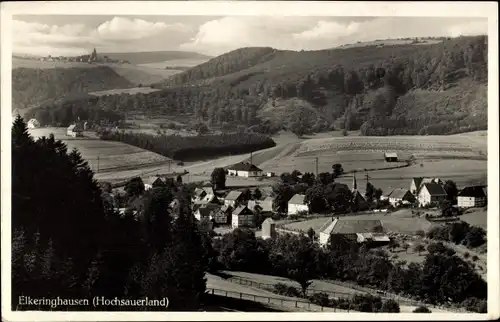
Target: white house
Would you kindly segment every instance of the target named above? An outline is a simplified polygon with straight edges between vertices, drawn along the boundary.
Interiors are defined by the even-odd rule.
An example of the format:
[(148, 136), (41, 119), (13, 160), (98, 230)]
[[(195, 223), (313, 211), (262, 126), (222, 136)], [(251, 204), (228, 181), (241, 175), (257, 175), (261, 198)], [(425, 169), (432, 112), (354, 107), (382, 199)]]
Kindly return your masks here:
[(40, 127), (40, 125), (39, 121), (36, 119), (33, 118), (31, 119), (27, 122), (27, 127), (30, 129), (36, 128)]
[(229, 167), (228, 170), (228, 175), (230, 176), (251, 177), (261, 177), (263, 173), (261, 169), (251, 163), (241, 162)]
[(447, 199), (447, 194), (442, 185), (435, 183), (424, 183), (419, 190), (417, 198), (419, 203), (420, 207), (429, 205), (432, 203), (438, 204)]
[(232, 213), (232, 226), (233, 228), (244, 227), (253, 227), (255, 223), (254, 222), (254, 215), (252, 211), (247, 207), (242, 205), (242, 206), (237, 207)]
[(262, 239), (275, 238), (276, 236), (276, 225), (272, 218), (267, 218), (262, 224), (262, 230), (261, 237)]
[(302, 211), (309, 212), (309, 207), (305, 202), (305, 195), (297, 194), (295, 194), (288, 202), (288, 215), (294, 215)]
[(215, 213), (220, 209), (220, 205), (212, 204), (205, 204), (207, 205), (203, 205), (197, 209), (194, 213), (195, 218), (199, 220), (202, 220), (203, 218), (207, 218), (211, 220), (215, 217)]
[(388, 198), (390, 204), (395, 207), (396, 206), (400, 203), (405, 204), (409, 204), (413, 202), (414, 201), (414, 197), (408, 189), (399, 188), (395, 188), (397, 189), (392, 190), (388, 196), (387, 195), (387, 200)]
[(463, 208), (478, 207), (482, 207), (486, 205), (487, 201), (486, 191), (485, 186), (469, 186), (462, 189), (459, 193), (457, 197), (457, 206)]
[(67, 129), (67, 135), (70, 136), (75, 137), (79, 137), (83, 136), (83, 130), (81, 126), (77, 124), (72, 124), (74, 125), (70, 125)]
[(224, 200), (224, 205), (232, 206), (234, 209), (241, 200), (242, 194), (242, 192), (238, 191), (237, 191), (230, 191)]
[(418, 195), (419, 190), (422, 186), (423, 184), (428, 183), (434, 183), (441, 184), (443, 183), (441, 179), (437, 178), (413, 177), (412, 180), (410, 187), (410, 191), (414, 196)]

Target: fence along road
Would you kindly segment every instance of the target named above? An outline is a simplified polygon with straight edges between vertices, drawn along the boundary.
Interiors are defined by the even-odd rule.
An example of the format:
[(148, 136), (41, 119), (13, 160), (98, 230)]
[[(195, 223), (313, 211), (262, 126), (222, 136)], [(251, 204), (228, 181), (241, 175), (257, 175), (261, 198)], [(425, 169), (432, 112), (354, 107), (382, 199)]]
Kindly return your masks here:
[[(312, 295), (318, 293), (325, 293), (331, 298), (338, 298), (336, 299), (345, 298), (350, 299), (356, 295), (365, 295), (369, 294), (381, 297), (382, 299), (387, 300), (391, 299), (395, 301), (400, 305), (411, 306), (424, 306), (443, 310), (464, 313), (468, 312), (465, 309), (455, 308), (444, 306), (439, 306), (399, 296), (399, 295), (386, 292), (381, 293), (374, 289), (363, 287), (352, 283), (330, 280), (320, 280), (323, 282), (350, 288), (355, 290), (358, 292), (349, 293), (339, 292), (309, 288), (307, 290), (307, 295)], [(232, 276), (227, 279), (232, 282), (243, 285), (260, 288), (261, 289), (273, 291), (275, 284), (256, 282), (250, 279), (237, 276)]]
[(345, 310), (317, 305), (305, 300), (304, 301), (296, 300), (290, 300), (279, 298), (269, 297), (257, 295), (246, 293), (223, 290), (214, 288), (207, 288), (206, 293), (210, 294), (239, 299), (249, 300), (255, 302), (276, 306), (287, 308), (293, 311), (300, 311), (325, 312), (332, 312), (343, 313), (356, 312), (351, 310)]

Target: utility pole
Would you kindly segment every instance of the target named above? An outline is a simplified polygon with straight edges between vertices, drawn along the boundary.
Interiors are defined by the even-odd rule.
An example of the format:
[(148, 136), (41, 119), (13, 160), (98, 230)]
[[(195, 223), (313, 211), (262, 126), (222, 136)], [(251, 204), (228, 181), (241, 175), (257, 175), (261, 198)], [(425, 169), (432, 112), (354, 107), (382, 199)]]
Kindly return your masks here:
[(250, 163), (252, 166), (253, 162), (253, 152), (251, 152), (250, 157)]
[(368, 184), (370, 178), (368, 174), (368, 171), (365, 175), (367, 184)]
[(99, 171), (99, 156), (97, 156), (97, 169), (96, 173), (100, 172)]
[(318, 175), (318, 157), (315, 157), (316, 167), (316, 178)]

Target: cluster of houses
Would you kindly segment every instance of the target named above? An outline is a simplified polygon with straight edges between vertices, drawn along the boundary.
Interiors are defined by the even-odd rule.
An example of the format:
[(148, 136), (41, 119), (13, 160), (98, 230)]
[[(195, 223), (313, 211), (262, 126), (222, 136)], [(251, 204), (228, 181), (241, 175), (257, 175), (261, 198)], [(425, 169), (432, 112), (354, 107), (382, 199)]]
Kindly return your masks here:
[[(83, 133), (84, 131), (89, 129), (90, 126), (90, 122), (86, 121), (84, 122), (76, 122), (70, 125), (67, 129), (66, 135), (72, 137), (83, 137)], [(27, 128), (29, 129), (33, 129), (38, 128), (42, 125), (40, 123), (37, 119), (33, 118), (27, 122)]]
[(99, 63), (130, 63), (124, 60), (119, 60), (113, 59), (107, 56), (98, 56), (95, 47), (91, 54), (84, 55), (72, 57), (62, 56), (55, 56), (47, 55), (49, 56), (39, 58), (43, 63), (44, 61), (51, 62), (76, 62)]
[[(444, 188), (444, 182), (439, 178), (414, 177), (411, 181), (410, 187), (409, 189), (397, 188), (381, 198), (388, 200), (390, 204), (396, 207), (400, 205), (409, 205), (417, 202), (419, 207), (423, 207), (437, 205), (446, 200), (448, 195)], [(487, 187), (482, 185), (476, 186), (467, 186), (460, 190), (457, 197), (457, 207), (461, 208), (482, 207), (486, 205), (487, 199)]]

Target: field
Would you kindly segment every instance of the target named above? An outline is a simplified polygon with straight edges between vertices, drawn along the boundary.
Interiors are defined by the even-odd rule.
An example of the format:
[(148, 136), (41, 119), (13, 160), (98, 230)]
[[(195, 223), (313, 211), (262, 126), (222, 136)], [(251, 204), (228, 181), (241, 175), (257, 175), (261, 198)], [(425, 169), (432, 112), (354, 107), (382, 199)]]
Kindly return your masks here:
[[(343, 217), (343, 220), (380, 220), (385, 230), (388, 232), (407, 234), (413, 234), (418, 231), (421, 230), (425, 232), (435, 225), (425, 219), (411, 214), (411, 212), (407, 210), (401, 210), (393, 213), (381, 213), (365, 214)], [(313, 228), (319, 236), (319, 230), (326, 221), (330, 219), (328, 216), (323, 218), (319, 218), (287, 224), (283, 227), (289, 229), (306, 231), (310, 228)]]
[[(192, 67), (204, 63), (209, 60), (207, 59), (209, 58), (205, 59), (199, 58), (201, 59), (178, 59), (159, 62), (140, 64), (137, 65), (140, 66), (155, 69), (163, 69), (163, 70), (167, 67), (171, 68), (180, 67)], [(183, 70), (181, 69), (177, 70), (173, 69), (169, 69), (169, 71), (173, 71), (182, 72)]]
[[(318, 157), (318, 168), (319, 172), (330, 171), (333, 163), (341, 163), (346, 171), (358, 170), (358, 184), (364, 189), (364, 169), (380, 169), (369, 172), (371, 182), (386, 193), (395, 188), (409, 188), (412, 176), (432, 176), (456, 181), (459, 186), (486, 181), (487, 174), (487, 141), (486, 132), (477, 132), (447, 136), (426, 136), (362, 137), (354, 135), (346, 137), (341, 136), (336, 132), (325, 133), (300, 139), (288, 132), (283, 132), (273, 137), (278, 146), (254, 152), (251, 161), (266, 172), (276, 172), (277, 175), (297, 169), (303, 172), (315, 172), (315, 157)], [(185, 181), (206, 181), (215, 167), (226, 167), (242, 161), (250, 161), (250, 154), (237, 155), (196, 162), (187, 162), (179, 167), (175, 161), (168, 165), (168, 158), (121, 143), (90, 140), (72, 140), (65, 136), (65, 129), (56, 129), (56, 136), (79, 148), (94, 169), (97, 169), (97, 155), (100, 156), (98, 179), (114, 181), (126, 179), (138, 175), (149, 175), (160, 173), (189, 171), (189, 175), (185, 177)], [(416, 157), (417, 163), (411, 166), (397, 169), (386, 169), (401, 163), (385, 163), (382, 156), (385, 151), (397, 152), (400, 158), (405, 159), (412, 155)], [(274, 181), (267, 179), (260, 181), (250, 178), (228, 178), (227, 184), (232, 187), (245, 185), (258, 186), (271, 185)], [(335, 181), (350, 185), (352, 181), (352, 174), (348, 174)], [(53, 129), (34, 129), (33, 134), (48, 135)], [(142, 127), (136, 131), (156, 133), (156, 128), (144, 129)], [(124, 151), (125, 157), (121, 153), (123, 146), (127, 147)], [(173, 130), (166, 130), (171, 135)], [(169, 120), (160, 120), (164, 123)]]
[(466, 222), (470, 224), (470, 225), (477, 226), (481, 227), (486, 230), (487, 228), (487, 210), (483, 208), (473, 208), (475, 209), (470, 209), (465, 211), (465, 213), (461, 216), (460, 217), (461, 220)]
[[(388, 39), (384, 40), (378, 40), (366, 42), (361, 42), (352, 44), (348, 44), (337, 47), (343, 49), (359, 47), (374, 46), (394, 46), (399, 45), (412, 44), (413, 40), (414, 39)], [(423, 40), (419, 42), (412, 45), (426, 45), (435, 44), (441, 42), (441, 40), (440, 40), (426, 39), (428, 40)]]
[(109, 173), (122, 171), (128, 169), (139, 169), (143, 167), (164, 165), (168, 164), (170, 159), (161, 155), (119, 142), (103, 141), (95, 138), (92, 133), (84, 133), (84, 138), (72, 138), (66, 136), (66, 128), (38, 128), (29, 130), (30, 134), (35, 138), (43, 136), (49, 136), (52, 132), (56, 139), (62, 140), (68, 147), (68, 152), (76, 147), (94, 171), (99, 170), (99, 173)]
[(128, 94), (132, 95), (140, 93), (147, 94), (153, 92), (159, 91), (158, 89), (154, 89), (150, 87), (134, 87), (136, 88), (120, 89), (116, 89), (101, 91), (95, 92), (91, 92), (88, 94), (96, 96), (110, 95), (123, 94)]

